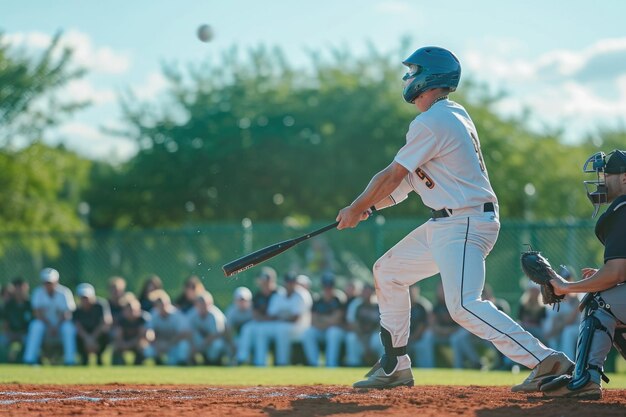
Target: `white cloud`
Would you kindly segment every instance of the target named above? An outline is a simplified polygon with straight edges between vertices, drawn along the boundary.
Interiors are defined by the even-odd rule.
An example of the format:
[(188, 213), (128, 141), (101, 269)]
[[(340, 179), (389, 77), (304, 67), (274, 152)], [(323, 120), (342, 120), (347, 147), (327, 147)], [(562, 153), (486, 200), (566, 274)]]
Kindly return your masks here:
[(149, 100), (154, 98), (160, 93), (165, 90), (168, 84), (167, 80), (161, 72), (151, 72), (146, 78), (144, 83), (140, 85), (137, 85), (132, 88), (133, 93), (137, 96), (138, 99), (145, 100)]
[(497, 88), (504, 88), (510, 95), (498, 103), (497, 110), (504, 114), (518, 114), (527, 107), (531, 113), (531, 123), (536, 127), (549, 126), (565, 128), (565, 137), (571, 141), (582, 137), (600, 126), (612, 126), (622, 121), (626, 114), (626, 38), (601, 39), (590, 46), (577, 50), (553, 50), (529, 59), (514, 58), (515, 50), (508, 51), (488, 49), (486, 53), (475, 48), (465, 53), (462, 60), (469, 73), (475, 78)]
[[(56, 50), (57, 57), (62, 52), (64, 48), (69, 48), (73, 50), (73, 63), (78, 66), (98, 73), (115, 74), (122, 74), (128, 71), (131, 65), (131, 61), (129, 53), (115, 50), (107, 46), (96, 46), (89, 35), (76, 30), (70, 30), (62, 34), (59, 44)], [(4, 36), (5, 43), (17, 48), (37, 50), (47, 48), (52, 41), (52, 35), (46, 33), (34, 31), (32, 32), (21, 32), (9, 33)]]
[(534, 59), (513, 59), (505, 53), (497, 53), (492, 55), (486, 54), (482, 51), (472, 50), (465, 55), (465, 62), (469, 69), (478, 73), (488, 73), (497, 77), (517, 79), (521, 77), (525, 79), (540, 78), (551, 78), (557, 76), (570, 77), (580, 73), (596, 61), (604, 59), (609, 56), (626, 59), (626, 38), (614, 38), (610, 39), (602, 39), (588, 47), (577, 51), (565, 50), (555, 50), (545, 53)]
[[(73, 121), (75, 122), (69, 122), (58, 128), (54, 136), (54, 140), (63, 142), (67, 146), (83, 155), (95, 159), (103, 159), (117, 161), (127, 160), (137, 152), (137, 147), (135, 143), (129, 139), (110, 135), (97, 128), (83, 122)], [(108, 122), (107, 125), (118, 125), (114, 122)]]
[(100, 104), (106, 104), (116, 101), (116, 94), (111, 89), (97, 89), (92, 83), (86, 79), (78, 79), (71, 81), (59, 91), (57, 95), (68, 102), (82, 102), (87, 101), (95, 105)]

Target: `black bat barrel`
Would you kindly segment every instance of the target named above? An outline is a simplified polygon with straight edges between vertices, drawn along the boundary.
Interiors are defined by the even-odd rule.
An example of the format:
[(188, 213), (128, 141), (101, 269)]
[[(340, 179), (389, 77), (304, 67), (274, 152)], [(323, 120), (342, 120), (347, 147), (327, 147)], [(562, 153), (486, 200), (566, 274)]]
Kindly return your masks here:
[(298, 243), (297, 239), (291, 239), (278, 243), (274, 244), (254, 252), (250, 254), (225, 264), (222, 268), (227, 277), (246, 270), (287, 250)]

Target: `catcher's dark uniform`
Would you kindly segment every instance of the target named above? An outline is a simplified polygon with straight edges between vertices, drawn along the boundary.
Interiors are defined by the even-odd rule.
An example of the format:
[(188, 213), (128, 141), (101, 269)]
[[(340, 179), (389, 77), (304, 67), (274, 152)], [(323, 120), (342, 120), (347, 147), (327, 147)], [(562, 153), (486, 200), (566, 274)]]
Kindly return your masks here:
[[(587, 310), (589, 314), (597, 319), (599, 323), (594, 332), (588, 351), (588, 367), (591, 371), (591, 378), (599, 382), (599, 374), (613, 343), (622, 355), (626, 355), (626, 332), (619, 327), (626, 324), (626, 284), (622, 283), (612, 288), (599, 292), (590, 302), (593, 306)], [(598, 220), (595, 229), (596, 236), (605, 247), (604, 256), (604, 262), (614, 259), (626, 258), (626, 194), (615, 199)], [(585, 321), (581, 325), (581, 337), (579, 337), (579, 346), (582, 335)], [(577, 362), (585, 359), (577, 356)]]

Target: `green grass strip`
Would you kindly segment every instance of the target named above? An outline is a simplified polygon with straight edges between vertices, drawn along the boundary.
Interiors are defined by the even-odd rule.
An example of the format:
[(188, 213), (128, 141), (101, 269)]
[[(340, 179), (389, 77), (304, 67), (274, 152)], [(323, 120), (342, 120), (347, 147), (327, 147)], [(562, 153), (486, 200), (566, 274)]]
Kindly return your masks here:
[[(159, 367), (155, 366), (127, 367), (99, 367), (93, 366), (81, 367), (43, 366), (0, 365), (0, 383), (47, 384), (110, 384), (114, 383), (135, 384), (175, 384), (232, 385), (252, 386), (263, 385), (350, 385), (355, 381), (360, 379), (369, 368), (338, 368), (332, 369), (297, 366), (289, 367), (272, 367), (262, 368), (245, 366), (241, 367)], [(521, 382), (529, 373), (525, 370), (517, 374), (511, 372), (497, 371), (486, 372), (465, 370), (437, 369), (431, 370), (413, 369), (416, 385), (513, 385)], [(607, 388), (626, 388), (626, 374), (609, 374), (612, 383), (606, 385)]]

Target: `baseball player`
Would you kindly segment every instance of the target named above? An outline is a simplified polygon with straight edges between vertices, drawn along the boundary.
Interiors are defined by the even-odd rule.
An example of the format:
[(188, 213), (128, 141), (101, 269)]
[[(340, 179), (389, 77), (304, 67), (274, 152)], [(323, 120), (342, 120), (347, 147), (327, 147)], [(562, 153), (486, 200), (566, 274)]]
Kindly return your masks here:
[(96, 355), (97, 364), (102, 366), (102, 354), (108, 345), (110, 338), (110, 330), (112, 322), (112, 318), (110, 308), (107, 300), (96, 296), (95, 288), (90, 283), (80, 283), (76, 289), (76, 293), (80, 300), (79, 304), (73, 314), (73, 321), (76, 328), (77, 338), (77, 347), (82, 365), (87, 365), (89, 361), (89, 356), (91, 352)]
[[(601, 204), (612, 202), (605, 212), (598, 219), (595, 229), (596, 236), (604, 246), (604, 265), (600, 268), (582, 268), (583, 279), (577, 282), (569, 282), (556, 274), (550, 282), (557, 295), (575, 293), (589, 293), (582, 302), (585, 309), (580, 326), (576, 354), (576, 363), (573, 375), (564, 375), (542, 386), (541, 390), (549, 397), (570, 397), (598, 399), (602, 397), (601, 380), (609, 381), (603, 373), (603, 365), (613, 344), (626, 358), (626, 328), (615, 328), (626, 323), (626, 285), (621, 285), (626, 279), (626, 202), (626, 150), (616, 150), (607, 155), (600, 152), (589, 158), (584, 166), (584, 171), (597, 174), (597, 181), (585, 181), (588, 196), (595, 206), (594, 217)], [(598, 187), (594, 192), (588, 192), (592, 186)]]
[(399, 150), (391, 164), (374, 176), (362, 194), (350, 205), (337, 214), (338, 229), (352, 228), (369, 216), (371, 206), (379, 209), (401, 202), (411, 190), (417, 192), (425, 205), (432, 209), (432, 218), (405, 237), (375, 263), (373, 270), (380, 310), (381, 338), (385, 352), (364, 381), (353, 384), (359, 388), (382, 388), (414, 385), (411, 364), (406, 347), (409, 335), (410, 311), (409, 286), (423, 279), (440, 273), (444, 289), (446, 306), (454, 320), (471, 332), (493, 343), (503, 354), (534, 370), (527, 380), (515, 387), (514, 391), (534, 391), (545, 376), (551, 373), (565, 373), (573, 364), (565, 355), (547, 348), (491, 303), (481, 299), (485, 278), (485, 259), (495, 243), (499, 232), (498, 203), (491, 186), (480, 147), (479, 137), (471, 118), (462, 106), (448, 99), (448, 93), (455, 91), (460, 79), (461, 69), (459, 61), (450, 51), (437, 47), (426, 47), (418, 49), (402, 63), (408, 67), (403, 94), (405, 101), (414, 104), (420, 113), (410, 124), (406, 137), (406, 144)]
[(45, 337), (50, 340), (60, 340), (63, 346), (64, 358), (64, 365), (75, 365), (76, 343), (76, 330), (72, 320), (72, 314), (76, 307), (72, 292), (66, 287), (59, 284), (59, 272), (51, 268), (44, 268), (40, 274), (41, 285), (33, 291), (31, 302), (34, 318), (30, 323), (26, 339), (24, 357), (24, 364), (34, 364), (38, 362), (42, 344)]
[(341, 326), (343, 321), (345, 300), (345, 294), (335, 288), (335, 278), (333, 274), (327, 272), (322, 277), (322, 291), (318, 298), (313, 302), (311, 326), (305, 331), (302, 337), (302, 342), (304, 351), (308, 364), (312, 366), (319, 366), (319, 347), (320, 343), (324, 343), (325, 347), (325, 365), (328, 367), (335, 367), (339, 366), (340, 358), (340, 352), (344, 337), (344, 331)]
[(166, 357), (166, 363), (169, 365), (186, 365), (190, 357), (190, 345), (189, 341), (190, 331), (190, 327), (188, 319), (183, 312), (172, 305), (169, 295), (163, 290), (154, 290), (150, 295), (150, 299), (154, 306), (151, 312), (150, 320), (147, 325), (148, 329), (154, 332), (154, 339), (151, 344), (145, 351), (145, 356), (149, 358), (153, 358), (157, 364), (162, 364), (162, 356)]
[(206, 291), (197, 296), (194, 309), (190, 310), (187, 314), (191, 330), (192, 360), (194, 359), (196, 353), (201, 353), (203, 357), (208, 364), (221, 364), (221, 357), (226, 349), (225, 341), (226, 319), (223, 313), (214, 303), (213, 295), (210, 292)]
[(302, 335), (311, 323), (311, 315), (312, 299), (309, 291), (301, 287), (298, 283), (298, 276), (289, 273), (284, 277), (285, 291), (278, 292), (270, 299), (267, 311), (268, 321), (264, 322), (257, 330), (257, 344), (255, 348), (255, 366), (265, 366), (270, 342), (275, 342), (275, 365), (280, 366), (290, 365), (292, 342), (301, 340)]

